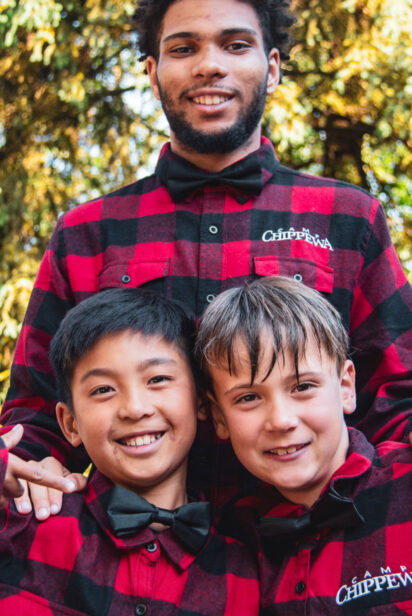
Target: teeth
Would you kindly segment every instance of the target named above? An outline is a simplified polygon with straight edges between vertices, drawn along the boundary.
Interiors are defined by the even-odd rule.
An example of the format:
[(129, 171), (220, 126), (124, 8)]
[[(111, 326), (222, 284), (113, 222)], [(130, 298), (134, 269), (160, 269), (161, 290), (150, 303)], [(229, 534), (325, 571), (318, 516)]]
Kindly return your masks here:
[(281, 456), (288, 454), (294, 453), (295, 452), (303, 446), (292, 446), (294, 447), (284, 448), (278, 448), (270, 450), (270, 453), (272, 453), (276, 455)]
[(128, 446), (139, 446), (148, 445), (161, 438), (162, 434), (163, 433), (160, 433), (156, 435), (149, 435), (147, 434), (143, 436), (133, 438), (126, 441), (118, 441), (122, 444)]
[(217, 95), (206, 95), (204, 96), (200, 96), (193, 98), (193, 101), (198, 104), (209, 105), (217, 105), (226, 101), (230, 97), (226, 97)]

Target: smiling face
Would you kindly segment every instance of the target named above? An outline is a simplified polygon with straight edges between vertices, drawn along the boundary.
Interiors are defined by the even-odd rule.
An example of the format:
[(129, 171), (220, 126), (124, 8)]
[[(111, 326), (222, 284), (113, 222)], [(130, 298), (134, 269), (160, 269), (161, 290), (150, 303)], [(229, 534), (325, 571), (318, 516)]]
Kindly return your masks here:
[(153, 92), (161, 101), (170, 125), (172, 149), (177, 153), (191, 159), (198, 153), (205, 154), (220, 153), (225, 155), (220, 166), (225, 166), (258, 148), (260, 144), (260, 121), (267, 93), (275, 90), (279, 76), (279, 55), (276, 49), (271, 50), (268, 56), (265, 51), (262, 32), (257, 15), (251, 5), (237, 0), (176, 0), (165, 13), (160, 34), (158, 61), (153, 57), (148, 57), (147, 66)]
[(250, 386), (250, 363), (242, 341), (236, 347), (236, 375), (221, 367), (210, 365), (209, 369), (218, 406), (212, 408), (217, 432), (220, 438), (230, 438), (237, 457), (250, 472), (262, 480), (276, 487), (283, 496), (292, 502), (310, 507), (314, 503), (333, 474), (345, 462), (348, 445), (348, 434), (342, 413), (352, 413), (355, 407), (354, 370), (352, 362), (346, 360), (341, 375), (337, 373), (336, 363), (324, 354), (320, 354), (314, 341), (310, 335), (304, 358), (299, 358), (299, 382), (297, 382), (293, 356), (286, 351), (284, 359), (279, 355), (272, 371), (265, 380), (273, 352), (266, 340), (262, 340), (263, 351), (255, 381)]
[(126, 488), (134, 490), (158, 506), (173, 508), (181, 505), (185, 498), (186, 486), (187, 457), (196, 433), (197, 394), (190, 366), (177, 347), (158, 337), (145, 337), (138, 332), (124, 331), (101, 338), (76, 364), (72, 380), (73, 415), (64, 403), (59, 403), (56, 409), (58, 420), (66, 437), (75, 447), (83, 443), (90, 457), (98, 469), (115, 483)]

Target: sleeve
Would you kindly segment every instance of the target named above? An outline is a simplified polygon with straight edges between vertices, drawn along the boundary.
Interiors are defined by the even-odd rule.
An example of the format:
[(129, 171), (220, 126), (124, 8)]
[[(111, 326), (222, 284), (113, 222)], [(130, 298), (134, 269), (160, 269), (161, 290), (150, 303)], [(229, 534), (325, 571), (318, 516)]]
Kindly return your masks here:
[(354, 292), (350, 318), (351, 350), (357, 373), (357, 388), (358, 400), (356, 413), (349, 417), (349, 423), (356, 426), (374, 443), (390, 440), (406, 440), (412, 427), (412, 291), (392, 244), (384, 210), (376, 201), (372, 210), (370, 230)]
[(0, 494), (2, 494), (6, 475), (8, 460), (8, 451), (3, 440), (0, 434)]
[(12, 452), (24, 459), (35, 459), (40, 460), (50, 455), (58, 459), (72, 471), (82, 471), (87, 465), (87, 457), (83, 448), (74, 449), (65, 439), (59, 427), (55, 413), (57, 397), (53, 372), (48, 359), (49, 347), (52, 338), (65, 314), (75, 303), (67, 274), (64, 236), (63, 231), (64, 215), (59, 220), (41, 263), (16, 347), (11, 371), (10, 386), (0, 420), (3, 425), (12, 425), (20, 423), (24, 426), (24, 437)]

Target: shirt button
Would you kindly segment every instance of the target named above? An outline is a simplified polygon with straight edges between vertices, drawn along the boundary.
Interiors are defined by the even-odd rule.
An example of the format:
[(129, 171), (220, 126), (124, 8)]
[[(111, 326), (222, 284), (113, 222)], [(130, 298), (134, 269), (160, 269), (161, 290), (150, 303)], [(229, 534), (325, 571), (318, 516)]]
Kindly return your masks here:
[(157, 545), (155, 542), (152, 542), (146, 545), (146, 550), (150, 553), (156, 552), (158, 546)]
[(219, 231), (218, 227), (214, 225), (210, 225), (209, 227), (209, 231), (212, 235), (216, 235)]
[(131, 281), (131, 277), (128, 275), (126, 274), (122, 276), (121, 281), (122, 283), (126, 284), (130, 282)]
[(294, 280), (298, 282), (302, 282), (303, 278), (302, 274), (296, 273), (293, 278), (294, 278)]
[(302, 594), (304, 591), (306, 587), (306, 585), (304, 581), (300, 581), (296, 584), (295, 589), (296, 593), (298, 594)]
[(142, 604), (138, 604), (135, 608), (135, 612), (136, 616), (144, 616), (147, 612), (147, 607), (145, 604), (141, 603)]
[(206, 300), (209, 304), (210, 303), (215, 299), (215, 295), (211, 294), (208, 294), (206, 298)]

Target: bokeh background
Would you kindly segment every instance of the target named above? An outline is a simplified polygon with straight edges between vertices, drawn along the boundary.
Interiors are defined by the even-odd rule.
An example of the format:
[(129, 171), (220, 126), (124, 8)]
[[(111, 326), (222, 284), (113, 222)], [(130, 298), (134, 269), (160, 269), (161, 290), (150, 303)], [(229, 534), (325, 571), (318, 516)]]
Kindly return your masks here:
[[(136, 36), (129, 24), (137, 2), (125, 0), (0, 0), (0, 402), (5, 393), (12, 355), (38, 265), (58, 216), (65, 210), (144, 175), (153, 169), (161, 144), (168, 138), (167, 127), (160, 109), (152, 97), (136, 47)], [(282, 83), (268, 102), (263, 125), (264, 134), (272, 140), (282, 163), (311, 173), (343, 179), (359, 185), (380, 198), (386, 210), (393, 239), (408, 276), (412, 281), (412, 130), (411, 107), (412, 83), (412, 6), (409, 0), (301, 0), (292, 2), (297, 19), (291, 58), (284, 66)]]

